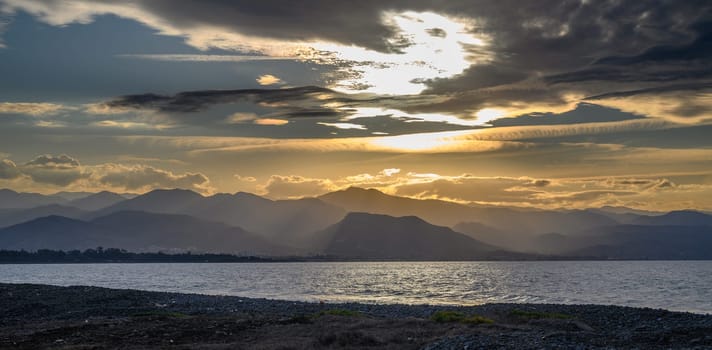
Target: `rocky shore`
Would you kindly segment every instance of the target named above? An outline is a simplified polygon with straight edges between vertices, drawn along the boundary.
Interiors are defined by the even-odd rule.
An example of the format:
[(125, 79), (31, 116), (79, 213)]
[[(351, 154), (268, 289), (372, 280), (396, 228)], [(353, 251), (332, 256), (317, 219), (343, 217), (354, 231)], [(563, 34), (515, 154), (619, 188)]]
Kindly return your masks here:
[(96, 349), (111, 348), (134, 349), (160, 348), (185, 349), (712, 349), (712, 316), (661, 310), (594, 305), (492, 304), (469, 307), (310, 303), (229, 297), (109, 289), (92, 287), (62, 287), (20, 284), (0, 284), (0, 349)]

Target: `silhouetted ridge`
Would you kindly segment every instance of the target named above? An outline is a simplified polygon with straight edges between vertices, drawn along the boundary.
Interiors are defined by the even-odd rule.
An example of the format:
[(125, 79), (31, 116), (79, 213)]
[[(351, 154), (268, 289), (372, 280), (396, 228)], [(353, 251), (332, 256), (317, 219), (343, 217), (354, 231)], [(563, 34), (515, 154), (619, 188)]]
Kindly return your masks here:
[(11, 209), (0, 209), (0, 228), (9, 226), (29, 221), (35, 219), (55, 215), (69, 218), (78, 219), (82, 218), (87, 212), (72, 206), (67, 206), (56, 204), (48, 204), (29, 208)]
[(36, 227), (41, 228), (47, 225), (64, 225), (68, 224), (77, 225), (83, 225), (87, 222), (76, 219), (68, 218), (63, 216), (57, 215), (50, 215), (43, 217), (34, 219), (27, 222), (15, 225), (8, 227), (9, 228), (21, 226), (28, 227)]
[(233, 196), (234, 198), (239, 199), (249, 200), (265, 202), (272, 202), (272, 200), (256, 195), (252, 193), (246, 192), (236, 192)]
[(663, 215), (655, 216), (642, 216), (633, 221), (634, 224), (647, 225), (670, 225), (693, 226), (712, 226), (712, 215), (705, 214), (697, 211), (687, 210), (683, 210), (681, 211), (673, 211)]
[(89, 211), (99, 210), (126, 200), (126, 198), (122, 196), (112, 192), (107, 191), (103, 191), (98, 193), (89, 195), (89, 196), (71, 201), (69, 204), (74, 207)]
[(51, 216), (37, 219), (0, 230), (0, 247), (4, 249), (24, 249), (28, 250), (45, 249), (86, 249), (99, 246), (112, 247), (134, 251), (149, 251), (182, 252), (187, 251), (225, 253), (252, 255), (284, 255), (292, 252), (287, 248), (270, 242), (264, 238), (246, 231), (238, 227), (232, 227), (224, 224), (202, 220), (186, 215), (149, 213), (137, 211), (119, 211), (87, 222), (56, 216)]
[(56, 196), (50, 196), (37, 193), (22, 193), (7, 189), (0, 189), (0, 209), (15, 209), (30, 208), (43, 205), (56, 204), (61, 204), (66, 202), (66, 199)]
[(445, 227), (432, 225), (415, 216), (395, 217), (391, 216), (365, 213), (350, 213), (342, 220), (318, 235), (324, 248), (324, 253), (341, 257), (415, 260), (436, 259), (447, 260), (483, 258), (488, 253), (494, 251), (494, 247), (484, 244)]

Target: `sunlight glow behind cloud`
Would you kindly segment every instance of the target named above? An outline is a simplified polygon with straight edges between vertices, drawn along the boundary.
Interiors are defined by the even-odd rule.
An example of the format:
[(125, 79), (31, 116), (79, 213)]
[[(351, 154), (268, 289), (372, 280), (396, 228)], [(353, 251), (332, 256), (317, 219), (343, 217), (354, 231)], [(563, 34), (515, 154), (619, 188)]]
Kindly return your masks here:
[(474, 63), (484, 63), (491, 59), (486, 53), (477, 58), (465, 50), (466, 46), (486, 48), (490, 39), (483, 35), (476, 36), (470, 31), (474, 24), (472, 20), (457, 19), (430, 12), (418, 13), (409, 11), (401, 13), (387, 12), (383, 14), (383, 22), (391, 25), (399, 31), (405, 47), (398, 53), (383, 53), (352, 46), (347, 46), (328, 43), (317, 43), (313, 46), (319, 50), (335, 53), (336, 58), (353, 62), (355, 67), (345, 67), (348, 78), (337, 81), (330, 87), (343, 92), (368, 92), (386, 94), (416, 94), (422, 92), (425, 88), (424, 82), (430, 79), (450, 77), (460, 73)]

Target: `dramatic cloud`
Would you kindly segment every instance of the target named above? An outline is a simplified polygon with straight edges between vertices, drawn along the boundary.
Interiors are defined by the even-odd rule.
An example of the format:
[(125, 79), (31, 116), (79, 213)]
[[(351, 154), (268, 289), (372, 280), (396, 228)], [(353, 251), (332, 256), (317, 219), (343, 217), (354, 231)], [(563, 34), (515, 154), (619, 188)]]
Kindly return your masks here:
[[(590, 81), (594, 77), (609, 77), (608, 84), (621, 82), (615, 76), (626, 70), (618, 67), (641, 66), (652, 76), (659, 72), (671, 79), (703, 80), (710, 74), (690, 74), (695, 70), (710, 73), (703, 60), (709, 56), (710, 25), (705, 15), (710, 5), (703, 1), (664, 3), (653, 1), (625, 2), (545, 1), (533, 6), (512, 5), (502, 1), (488, 0), (468, 2), (397, 1), (393, 2), (365, 1), (356, 6), (318, 1), (286, 11), (275, 11), (281, 4), (269, 1), (258, 6), (217, 1), (188, 2), (142, 1), (131, 4), (114, 4), (85, 0), (59, 1), (3, 0), (5, 13), (27, 11), (48, 24), (89, 23), (105, 13), (135, 20), (158, 30), (163, 34), (186, 38), (187, 43), (201, 49), (217, 48), (242, 52), (259, 51), (265, 57), (295, 57), (337, 67), (331, 76), (338, 77), (331, 87), (394, 94), (419, 93), (425, 84), (431, 94), (449, 94), (510, 85), (511, 95), (503, 93), (501, 107), (530, 101), (521, 90), (532, 89), (526, 86), (544, 75), (550, 83)], [(544, 87), (538, 98), (548, 94), (552, 101), (567, 95), (588, 95), (602, 92), (595, 86), (582, 87), (564, 84), (555, 88)], [(202, 58), (185, 55), (165, 56), (165, 60), (230, 60), (226, 54)], [(467, 109), (476, 111), (482, 107), (472, 103)], [(160, 59), (160, 55), (148, 55), (143, 58)], [(627, 78), (627, 82), (651, 80)], [(251, 60), (253, 55), (237, 55)]]
[(695, 123), (708, 122), (712, 120), (712, 82), (705, 84), (667, 86), (620, 92), (612, 92), (590, 97), (586, 100), (632, 113), (667, 119), (673, 122), (690, 124)]
[(120, 57), (151, 60), (174, 62), (240, 62), (263, 61), (299, 60), (299, 57), (281, 57), (252, 55), (222, 55), (200, 54), (124, 54), (118, 56)]
[(276, 89), (251, 89), (229, 90), (196, 91), (184, 92), (171, 96), (167, 96), (152, 94), (130, 95), (105, 103), (106, 107), (115, 108), (154, 109), (167, 112), (194, 112), (203, 110), (213, 105), (248, 101), (258, 104), (273, 104), (306, 101), (318, 98), (323, 95), (329, 97), (333, 96), (333, 91), (325, 88), (311, 86), (307, 87)]
[(0, 159), (0, 179), (14, 179), (20, 176), (21, 173), (14, 162), (8, 159)]
[(79, 161), (69, 156), (63, 154), (58, 156), (48, 155), (42, 155), (37, 157), (29, 162), (25, 163), (25, 166), (38, 167), (60, 169), (69, 169), (76, 168), (80, 166)]
[(0, 160), (0, 180), (9, 180), (25, 178), (24, 186), (28, 186), (51, 189), (61, 188), (66, 190), (89, 191), (98, 191), (107, 189), (122, 192), (144, 192), (159, 188), (178, 188), (189, 189), (206, 194), (211, 193), (215, 190), (206, 176), (200, 173), (176, 173), (146, 165), (105, 163), (94, 165), (83, 165), (75, 158), (63, 154), (58, 156), (52, 155), (41, 155), (21, 165), (16, 165), (12, 160), (6, 159)]
[(49, 103), (20, 103), (2, 102), (0, 105), (0, 114), (24, 114), (33, 116), (37, 116), (53, 114), (66, 108), (65, 106), (57, 104)]
[(645, 201), (660, 197), (661, 193), (678, 199), (662, 208), (685, 208), (690, 202), (699, 201), (698, 194), (693, 189), (702, 190), (708, 192), (712, 191), (712, 184), (698, 185), (694, 184), (678, 185), (666, 178), (654, 177), (615, 177), (540, 179), (528, 177), (483, 177), (466, 174), (454, 176), (447, 176), (431, 173), (400, 173), (400, 169), (385, 169), (377, 174), (360, 174), (334, 179), (312, 178), (295, 175), (283, 176), (274, 174), (263, 184), (257, 184), (255, 188), (258, 193), (274, 198), (297, 198), (315, 196), (353, 186), (365, 188), (374, 188), (393, 195), (422, 199), (436, 199), (468, 204), (547, 208), (547, 209), (599, 207), (609, 205), (624, 205), (653, 210), (661, 209), (660, 203), (648, 206)]
[(160, 188), (179, 188), (195, 190), (199, 192), (206, 193), (212, 192), (212, 188), (207, 177), (200, 173), (195, 173), (175, 174), (169, 171), (158, 169), (153, 167), (140, 165), (130, 166), (115, 164), (106, 164), (101, 166), (98, 180), (101, 184), (113, 187), (124, 188), (130, 191), (143, 192), (153, 189)]
[[(675, 1), (495, 0), (410, 0), (341, 2), (317, 0), (286, 7), (283, 1), (151, 0), (116, 2), (97, 0), (0, 0), (1, 51), (0, 150), (0, 179), (5, 184), (44, 191), (62, 189), (109, 189), (140, 192), (158, 187), (188, 188), (205, 193), (246, 189), (277, 198), (300, 197), (355, 185), (418, 198), (439, 198), (463, 203), (577, 208), (602, 205), (628, 205), (663, 208), (712, 207), (708, 198), (712, 123), (711, 4), (704, 0)], [(33, 157), (55, 149), (77, 157), (50, 155)]]
[(59, 156), (47, 155), (41, 155), (23, 165), (21, 169), (23, 173), (28, 175), (34, 182), (50, 184), (58, 186), (67, 186), (83, 178), (87, 178), (91, 175), (91, 171), (88, 171), (82, 168), (78, 160), (64, 154)]
[(297, 176), (288, 176), (272, 175), (265, 184), (258, 187), (259, 192), (267, 196), (275, 198), (296, 198), (314, 196), (319, 195), (332, 190), (336, 187), (327, 179), (314, 179)]

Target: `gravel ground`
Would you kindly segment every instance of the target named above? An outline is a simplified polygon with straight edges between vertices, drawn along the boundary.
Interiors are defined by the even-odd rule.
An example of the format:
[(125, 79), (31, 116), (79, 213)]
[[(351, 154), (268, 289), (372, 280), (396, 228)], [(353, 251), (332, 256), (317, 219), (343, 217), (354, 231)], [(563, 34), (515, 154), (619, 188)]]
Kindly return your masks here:
[[(93, 349), (112, 348), (135, 349), (158, 348), (193, 349), (369, 349), (712, 349), (712, 315), (705, 315), (649, 309), (594, 305), (504, 304), (490, 304), (468, 307), (453, 307), (418, 305), (325, 304), (220, 296), (212, 296), (110, 289), (91, 287), (62, 287), (20, 284), (0, 284), (0, 348), (21, 349), (55, 348), (64, 349)], [(432, 317), (443, 311), (450, 312), (451, 319), (437, 320)], [(483, 316), (478, 319), (456, 319), (474, 315)]]

